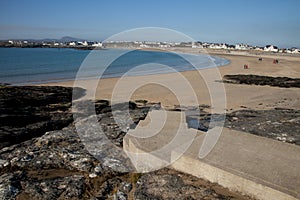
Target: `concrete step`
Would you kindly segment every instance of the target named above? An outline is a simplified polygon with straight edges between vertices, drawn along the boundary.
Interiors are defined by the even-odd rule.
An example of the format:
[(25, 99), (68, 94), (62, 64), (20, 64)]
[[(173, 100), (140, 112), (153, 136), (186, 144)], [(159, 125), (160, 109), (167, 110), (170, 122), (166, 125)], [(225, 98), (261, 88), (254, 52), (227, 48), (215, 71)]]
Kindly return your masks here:
[[(185, 120), (185, 114), (180, 112), (160, 111), (155, 110), (149, 113), (145, 120), (140, 122), (135, 130), (130, 130), (126, 135), (123, 140), (123, 146), (124, 150), (128, 152), (129, 155), (134, 161), (140, 170), (143, 163), (147, 163), (146, 160), (154, 160), (154, 162), (148, 166), (144, 166), (145, 170), (152, 167), (152, 168), (156, 166), (160, 168), (168, 165), (172, 162), (171, 159), (171, 151), (179, 146), (184, 146), (181, 148), (187, 148), (193, 141), (197, 131), (193, 129), (188, 129)], [(145, 126), (141, 126), (142, 123)]]
[[(169, 167), (219, 184), (233, 191), (237, 191), (243, 194), (259, 199), (300, 199), (300, 147), (298, 146), (284, 143), (267, 138), (256, 136), (251, 134), (220, 127), (216, 127), (207, 133), (187, 128), (184, 113), (176, 112), (151, 111), (146, 119), (139, 124), (135, 130), (130, 130), (123, 140), (123, 147), (133, 162), (139, 172), (144, 172), (162, 168), (171, 164)], [(212, 151), (207, 151), (208, 155), (202, 159), (199, 154), (204, 141), (210, 141), (210, 146), (205, 142), (205, 147), (209, 147), (213, 145)], [(215, 134), (219, 131), (223, 131), (221, 135)], [(150, 136), (145, 138), (139, 136)], [(163, 128), (157, 129), (162, 126)]]
[[(205, 137), (204, 133), (196, 138), (193, 143), (183, 156), (171, 165), (173, 168), (208, 180), (217, 183), (234, 191), (238, 191), (258, 199), (296, 199), (300, 197), (300, 149), (298, 146), (284, 143), (278, 141), (224, 128), (222, 133), (218, 141), (212, 151), (203, 159), (199, 159), (199, 150)], [(181, 151), (175, 148), (171, 155), (177, 158)]]

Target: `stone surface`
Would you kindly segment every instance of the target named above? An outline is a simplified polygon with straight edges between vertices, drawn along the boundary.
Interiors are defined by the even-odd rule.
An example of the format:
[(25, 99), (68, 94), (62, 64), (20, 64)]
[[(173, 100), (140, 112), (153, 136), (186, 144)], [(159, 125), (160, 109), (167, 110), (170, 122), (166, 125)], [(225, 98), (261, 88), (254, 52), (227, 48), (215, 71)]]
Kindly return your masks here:
[(169, 200), (174, 199), (220, 199), (242, 199), (247, 197), (231, 195), (229, 193), (225, 195), (215, 192), (219, 189), (217, 185), (214, 188), (213, 184), (208, 184), (204, 181), (188, 175), (171, 170), (164, 169), (159, 171), (143, 175), (141, 177), (137, 182), (137, 188), (135, 192), (135, 199), (140, 200), (154, 199), (161, 200), (165, 199)]
[(298, 78), (280, 77), (258, 76), (260, 75), (249, 75), (240, 74), (236, 75), (225, 75), (223, 78), (224, 82), (227, 83), (240, 84), (259, 85), (267, 85), (271, 86), (288, 88), (291, 87), (295, 87), (299, 88), (300, 86), (300, 79)]
[[(271, 110), (240, 110), (229, 113), (226, 114), (224, 126), (231, 129), (237, 130), (256, 135), (270, 138), (284, 142), (300, 145), (300, 110), (286, 109), (276, 108)], [(196, 128), (202, 131), (206, 131), (214, 126), (221, 125), (222, 119), (224, 119), (223, 115), (212, 114), (201, 112), (201, 116), (195, 116), (191, 115), (186, 118), (191, 128)], [(209, 127), (211, 118), (214, 122), (212, 127)]]
[[(47, 131), (60, 129), (70, 124), (73, 120), (72, 115), (69, 110), (71, 106), (73, 88), (55, 87), (29, 86), (0, 86), (0, 148), (25, 141), (34, 137), (40, 136)], [(74, 90), (77, 94), (78, 98), (84, 93), (84, 89), (76, 88)]]

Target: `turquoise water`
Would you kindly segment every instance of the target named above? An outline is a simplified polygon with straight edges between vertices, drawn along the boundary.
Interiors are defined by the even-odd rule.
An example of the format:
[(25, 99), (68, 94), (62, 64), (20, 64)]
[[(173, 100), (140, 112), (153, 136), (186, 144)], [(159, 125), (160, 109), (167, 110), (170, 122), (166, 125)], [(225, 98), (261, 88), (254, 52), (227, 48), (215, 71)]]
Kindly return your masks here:
[[(0, 48), (0, 83), (19, 84), (24, 84), (41, 83), (71, 80), (75, 78), (78, 70), (85, 59), (91, 51), (84, 50), (49, 48)], [(217, 57), (209, 57), (205, 55), (179, 54), (167, 52), (141, 51), (131, 51), (123, 55), (122, 54), (126, 52), (126, 50), (114, 49), (109, 49), (107, 50), (98, 50), (96, 54), (101, 54), (100, 59), (89, 60), (89, 67), (85, 69), (84, 78), (95, 78), (100, 77), (104, 78), (115, 77), (120, 77), (133, 68), (137, 66), (152, 63), (142, 70), (138, 70), (125, 74), (129, 76), (168, 73), (173, 72), (160, 66), (162, 65), (166, 65), (177, 71), (184, 71), (205, 68), (225, 65), (229, 63), (229, 61), (225, 59)], [(107, 66), (106, 59), (110, 58), (113, 55), (122, 55)], [(103, 69), (107, 68), (102, 75), (99, 73), (99, 69)], [(188, 58), (195, 65), (193, 66), (184, 58)]]

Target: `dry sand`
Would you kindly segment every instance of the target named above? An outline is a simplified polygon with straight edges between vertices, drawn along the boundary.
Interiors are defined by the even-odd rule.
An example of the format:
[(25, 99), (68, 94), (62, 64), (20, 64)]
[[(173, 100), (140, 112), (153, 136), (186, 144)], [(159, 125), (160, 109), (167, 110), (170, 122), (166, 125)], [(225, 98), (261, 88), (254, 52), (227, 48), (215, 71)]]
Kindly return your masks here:
[[(112, 94), (118, 93), (119, 97), (113, 98), (115, 99), (124, 96), (130, 96), (130, 100), (139, 100), (143, 99), (152, 102), (161, 102), (165, 108), (172, 108), (179, 103), (178, 99), (186, 99), (184, 106), (202, 104), (213, 105), (209, 93), (216, 89), (208, 92), (207, 85), (201, 76), (208, 78), (208, 84), (214, 84), (215, 87), (225, 88), (225, 107), (227, 111), (246, 108), (257, 109), (270, 109), (276, 107), (300, 109), (300, 95), (299, 88), (284, 88), (265, 86), (227, 84), (219, 82), (224, 75), (231, 74), (252, 74), (270, 76), (284, 76), (294, 78), (300, 78), (300, 57), (279, 57), (279, 64), (273, 64), (273, 60), (277, 56), (263, 56), (263, 62), (258, 61), (259, 56), (232, 55), (226, 54), (217, 54), (217, 56), (223, 57), (232, 61), (229, 65), (220, 67), (216, 69), (205, 69), (197, 71), (186, 71), (181, 73), (189, 82), (192, 86), (194, 92), (197, 96), (198, 102), (192, 101), (192, 95), (178, 80), (178, 73), (130, 77), (122, 78), (121, 83), (122, 88), (121, 91), (116, 91), (115, 86), (120, 80), (120, 78), (113, 78), (101, 79), (97, 88), (95, 99), (106, 99), (111, 100)], [(78, 86), (85, 88), (91, 87), (97, 83), (97, 80), (83, 80), (77, 82)], [(170, 88), (161, 86), (157, 84), (150, 84), (150, 82), (156, 83), (161, 80), (165, 83), (182, 91), (175, 95), (170, 90)], [(66, 81), (68, 82), (49, 83), (43, 85), (73, 86), (74, 81)], [(148, 83), (143, 86), (138, 88), (131, 94), (128, 89), (132, 86), (137, 85), (140, 83)], [(223, 101), (224, 97), (216, 95), (214, 99)], [(248, 64), (249, 69), (243, 69), (244, 64)], [(219, 70), (220, 76), (215, 76)], [(87, 98), (93, 98), (88, 95)]]

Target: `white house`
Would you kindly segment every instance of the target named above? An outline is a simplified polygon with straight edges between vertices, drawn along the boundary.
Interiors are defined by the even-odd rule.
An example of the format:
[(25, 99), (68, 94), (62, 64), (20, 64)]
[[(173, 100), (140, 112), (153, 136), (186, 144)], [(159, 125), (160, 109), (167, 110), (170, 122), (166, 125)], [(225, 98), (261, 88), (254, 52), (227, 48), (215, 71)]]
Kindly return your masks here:
[(171, 46), (167, 44), (160, 44), (159, 47), (162, 48), (169, 48)]
[(200, 44), (194, 44), (193, 43), (192, 48), (202, 48), (204, 47)]
[(100, 42), (92, 44), (93, 47), (102, 47), (102, 43)]
[(71, 42), (70, 41), (69, 46), (76, 46), (76, 42)]
[(149, 48), (151, 46), (144, 44), (140, 44), (139, 46), (142, 48)]
[(87, 46), (87, 42), (86, 41), (82, 42), (80, 41), (75, 42), (77, 43), (77, 45)]
[(278, 52), (279, 50), (277, 46), (270, 45), (266, 45), (264, 48), (264, 51), (273, 52)]
[(88, 42), (86, 41), (85, 41), (81, 44), (84, 46), (88, 46)]
[(209, 48), (210, 44), (206, 42), (201, 44), (203, 45), (202, 46), (205, 48)]
[(227, 45), (225, 44), (211, 44), (210, 43), (209, 48), (216, 49), (227, 49)]
[(235, 47), (235, 49), (240, 50), (248, 50), (251, 48), (246, 44), (236, 44)]
[(292, 48), (291, 51), (291, 53), (300, 53), (300, 50), (297, 48)]
[(284, 51), (287, 53), (294, 53), (292, 54), (296, 53), (300, 53), (300, 50), (299, 49), (294, 47), (295, 48), (287, 49)]
[(255, 46), (254, 49), (259, 51), (263, 51), (264, 49), (264, 48), (257, 46)]

